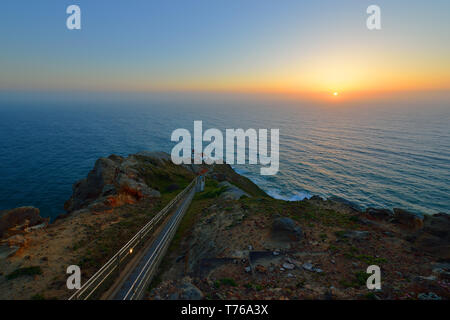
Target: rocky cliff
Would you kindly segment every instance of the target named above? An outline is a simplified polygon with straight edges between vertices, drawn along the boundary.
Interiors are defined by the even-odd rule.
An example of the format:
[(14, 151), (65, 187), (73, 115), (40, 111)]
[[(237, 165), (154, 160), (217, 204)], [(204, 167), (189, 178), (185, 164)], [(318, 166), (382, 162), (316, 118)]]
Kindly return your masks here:
[[(393, 210), (372, 208), (363, 211), (344, 199), (314, 197), (308, 200), (293, 202), (272, 199), (254, 183), (237, 173), (229, 165), (216, 165), (208, 169), (205, 191), (197, 194), (181, 224), (148, 295), (148, 299), (413, 299), (449, 299), (450, 245), (450, 216), (444, 213), (431, 216), (418, 215), (398, 208)], [(113, 155), (98, 160), (85, 178), (75, 183), (71, 197), (65, 204), (66, 213), (51, 224), (40, 216), (37, 208), (20, 208), (0, 213), (0, 298), (9, 299), (26, 298), (65, 299), (70, 293), (65, 286), (65, 268), (72, 263), (81, 266), (85, 280), (105, 262), (152, 217), (193, 179), (198, 171), (205, 171), (207, 166), (175, 166), (167, 154), (158, 152), (143, 152), (125, 157)], [(365, 285), (367, 265), (379, 265), (382, 271), (382, 289), (375, 292), (368, 290)]]

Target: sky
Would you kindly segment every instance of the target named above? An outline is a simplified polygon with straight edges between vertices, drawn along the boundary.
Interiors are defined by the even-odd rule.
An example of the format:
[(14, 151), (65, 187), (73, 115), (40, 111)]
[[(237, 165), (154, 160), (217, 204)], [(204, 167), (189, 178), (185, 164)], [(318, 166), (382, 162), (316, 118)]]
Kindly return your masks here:
[[(0, 91), (114, 91), (147, 92), (157, 91), (254, 92), (324, 96), (374, 94), (381, 92), (430, 91), (450, 91), (450, 1), (446, 0), (369, 0), (278, 1), (256, 0), (176, 0), (166, 1), (132, 0), (43, 0), (37, 1), (3, 0), (0, 5)], [(66, 25), (66, 9), (71, 3), (81, 7), (82, 30), (67, 30)], [(367, 7), (373, 4), (380, 6), (382, 30), (371, 31), (366, 28)]]

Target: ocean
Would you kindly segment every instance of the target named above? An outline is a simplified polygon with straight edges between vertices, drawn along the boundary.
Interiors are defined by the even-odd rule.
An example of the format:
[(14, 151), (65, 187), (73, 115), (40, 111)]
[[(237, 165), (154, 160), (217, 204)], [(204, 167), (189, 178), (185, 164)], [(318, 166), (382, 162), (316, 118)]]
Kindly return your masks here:
[(280, 169), (276, 176), (259, 176), (260, 165), (233, 165), (236, 171), (248, 177), (274, 198), (295, 201), (317, 194), (325, 198), (335, 195), (346, 199), (364, 208), (369, 206), (390, 208), (399, 207), (420, 213), (431, 214), (441, 212), (450, 213), (450, 106), (444, 102), (381, 102), (342, 104), (322, 104), (289, 100), (213, 97), (185, 99), (179, 96), (162, 98), (110, 99), (46, 99), (0, 100), (0, 210), (23, 206), (34, 206), (40, 208), (42, 216), (55, 217), (64, 212), (63, 204), (71, 195), (73, 183), (86, 176), (97, 158), (115, 154), (124, 156), (144, 150), (158, 150), (170, 152), (175, 143), (170, 141), (171, 132), (178, 128), (185, 128), (193, 132), (193, 120), (203, 120), (203, 129), (249, 128), (262, 129), (278, 128), (280, 132)]

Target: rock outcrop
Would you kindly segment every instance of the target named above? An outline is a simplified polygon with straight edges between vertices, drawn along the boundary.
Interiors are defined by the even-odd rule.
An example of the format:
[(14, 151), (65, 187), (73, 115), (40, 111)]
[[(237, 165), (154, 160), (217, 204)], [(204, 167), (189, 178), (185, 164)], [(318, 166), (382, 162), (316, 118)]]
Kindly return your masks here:
[[(228, 165), (217, 165), (207, 170), (207, 190), (196, 197), (177, 232), (176, 241), (167, 256), (167, 266), (161, 276), (162, 284), (152, 290), (151, 298), (196, 300), (205, 298), (222, 299), (320, 299), (326, 297), (341, 299), (353, 299), (368, 298), (364, 275), (368, 265), (378, 265), (382, 268), (385, 284), (375, 297), (382, 299), (449, 299), (448, 287), (450, 276), (450, 215), (442, 213), (431, 216), (422, 216), (400, 209), (393, 210), (370, 208), (363, 211), (356, 205), (341, 198), (323, 199), (319, 197), (293, 202), (271, 199), (250, 180), (239, 175)], [(86, 252), (95, 252), (110, 248), (113, 242), (122, 243), (129, 240), (128, 234), (121, 239), (109, 237), (129, 230), (130, 236), (148, 220), (149, 207), (158, 212), (160, 200), (152, 199), (163, 194), (165, 201), (189, 183), (203, 167), (193, 165), (174, 166), (168, 154), (159, 152), (143, 152), (125, 157), (113, 155), (98, 160), (88, 176), (73, 185), (73, 194), (66, 204), (67, 215), (44, 230), (36, 230), (48, 223), (48, 219), (40, 217), (38, 208), (26, 207), (0, 212), (0, 274), (7, 275), (24, 266), (41, 266), (45, 275), (33, 282), (43, 284), (24, 293), (23, 282), (0, 278), (0, 292), (15, 291), (14, 297), (27, 298), (36, 293), (60, 292), (63, 299), (66, 291), (64, 267), (86, 257)], [(92, 273), (109, 258), (113, 251), (97, 258)], [(109, 235), (100, 241), (91, 241), (105, 234)]]
[(437, 257), (443, 261), (450, 261), (450, 214), (440, 213), (425, 218), (423, 222), (423, 228), (417, 231), (416, 233), (409, 237), (410, 240), (416, 248), (422, 251), (425, 251)]
[(22, 207), (0, 212), (0, 259), (4, 259), (13, 255), (22, 248), (26, 246), (28, 242), (26, 234), (34, 229), (36, 229), (47, 226), (49, 222), (49, 218), (41, 218), (39, 209), (32, 207)]
[(12, 235), (25, 232), (27, 228), (42, 224), (47, 224), (49, 220), (48, 218), (44, 218), (40, 216), (40, 210), (36, 208), (32, 207), (21, 207), (13, 209), (9, 210), (6, 210), (0, 213), (0, 238), (5, 238)]
[[(70, 212), (81, 209), (90, 205), (97, 207), (103, 203), (114, 206), (139, 200), (144, 197), (160, 197), (160, 192), (150, 187), (145, 183), (144, 178), (139, 171), (139, 161), (135, 155), (132, 155), (127, 158), (112, 155), (107, 158), (101, 158), (96, 161), (95, 165), (86, 178), (81, 180), (74, 184), (72, 197), (66, 202), (64, 207), (66, 211)], [(148, 154), (142, 156), (156, 161), (161, 165), (165, 158), (159, 154)]]
[(393, 209), (394, 213), (393, 218), (395, 222), (407, 228), (415, 230), (419, 229), (423, 227), (424, 217), (425, 216), (413, 213), (412, 213), (403, 209), (395, 208)]
[(272, 238), (282, 241), (301, 241), (303, 234), (302, 229), (296, 225), (295, 221), (289, 218), (285, 217), (281, 217), (274, 220), (272, 227)]

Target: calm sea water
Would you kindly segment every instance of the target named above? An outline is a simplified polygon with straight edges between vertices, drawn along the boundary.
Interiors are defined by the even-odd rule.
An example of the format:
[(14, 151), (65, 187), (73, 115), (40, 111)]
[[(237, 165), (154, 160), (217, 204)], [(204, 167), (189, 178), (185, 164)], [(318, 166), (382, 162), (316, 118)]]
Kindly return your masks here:
[(87, 175), (97, 158), (113, 154), (126, 155), (144, 150), (161, 150), (169, 152), (174, 144), (170, 140), (171, 132), (177, 128), (186, 128), (193, 132), (193, 120), (203, 120), (203, 128), (280, 128), (280, 172), (275, 176), (265, 177), (259, 175), (259, 166), (234, 166), (238, 171), (251, 179), (272, 196), (288, 200), (298, 200), (314, 195), (343, 197), (363, 207), (400, 207), (424, 213), (450, 212), (450, 107), (444, 103), (429, 105), (412, 105), (408, 103), (398, 106), (389, 103), (353, 106), (319, 106), (306, 103), (269, 100), (262, 102), (234, 99), (204, 99), (188, 101), (181, 99), (160, 99), (131, 102), (124, 99), (110, 103), (96, 101), (71, 103), (54, 102), (1, 102), (0, 108), (0, 209), (29, 205), (41, 208), (42, 215), (54, 217), (63, 212), (63, 203), (70, 197), (72, 184)]

